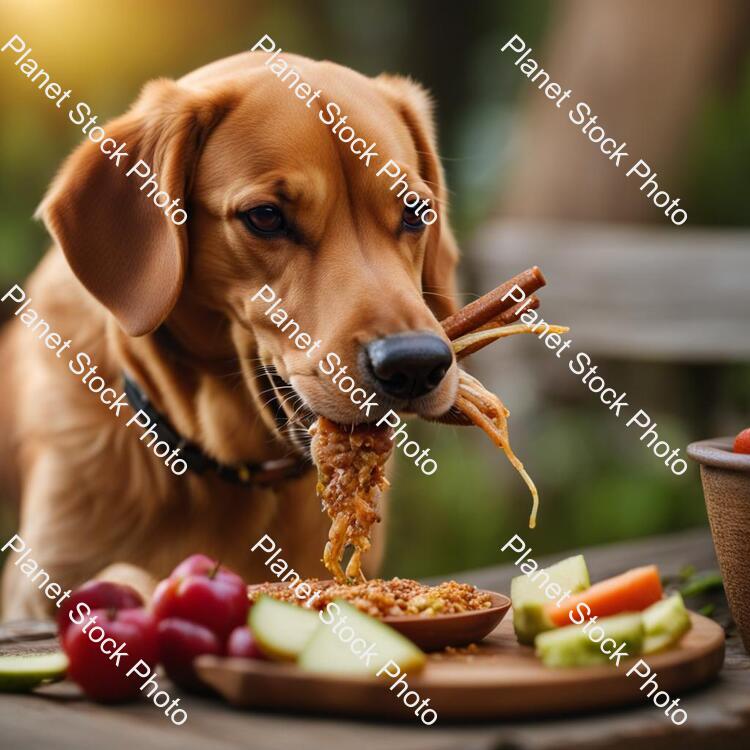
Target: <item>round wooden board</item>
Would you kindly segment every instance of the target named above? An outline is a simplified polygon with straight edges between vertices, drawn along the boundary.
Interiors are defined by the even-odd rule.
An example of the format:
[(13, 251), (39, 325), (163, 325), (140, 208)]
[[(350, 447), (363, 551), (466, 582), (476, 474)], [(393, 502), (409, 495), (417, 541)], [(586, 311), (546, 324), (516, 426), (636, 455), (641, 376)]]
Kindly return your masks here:
[[(589, 668), (551, 669), (541, 664), (531, 648), (519, 646), (513, 632), (511, 617), (507, 617), (479, 646), (477, 653), (432, 654), (422, 674), (407, 677), (409, 688), (418, 692), (421, 700), (429, 698), (440, 719), (504, 719), (596, 710), (651, 701), (646, 694), (649, 689), (638, 691), (644, 680), (636, 674), (626, 674), (638, 659), (623, 660), (619, 668), (612, 665)], [(369, 679), (317, 675), (303, 672), (294, 665), (207, 656), (197, 660), (198, 671), (203, 679), (234, 705), (278, 710), (418, 720), (397, 695), (398, 689), (389, 690), (392, 680), (384, 676)], [(693, 627), (677, 648), (645, 658), (653, 671), (660, 690), (666, 690), (674, 701), (684, 691), (710, 681), (720, 671), (724, 656), (724, 633), (721, 627), (707, 618), (691, 613)]]

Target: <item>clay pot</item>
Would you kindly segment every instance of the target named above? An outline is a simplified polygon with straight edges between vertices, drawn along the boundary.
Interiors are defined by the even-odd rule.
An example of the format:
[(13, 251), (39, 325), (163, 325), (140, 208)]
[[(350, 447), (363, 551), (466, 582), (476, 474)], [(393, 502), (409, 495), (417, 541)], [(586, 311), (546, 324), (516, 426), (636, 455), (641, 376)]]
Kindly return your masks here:
[(701, 441), (690, 444), (687, 450), (688, 455), (700, 464), (700, 472), (712, 535), (729, 604), (746, 650), (750, 654), (750, 455), (733, 453), (732, 448), (733, 438), (727, 437)]

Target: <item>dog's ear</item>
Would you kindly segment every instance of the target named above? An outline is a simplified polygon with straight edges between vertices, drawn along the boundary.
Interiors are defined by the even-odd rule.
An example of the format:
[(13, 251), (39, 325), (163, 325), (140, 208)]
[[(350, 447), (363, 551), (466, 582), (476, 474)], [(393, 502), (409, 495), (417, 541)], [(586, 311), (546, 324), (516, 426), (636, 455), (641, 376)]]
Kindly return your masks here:
[[(138, 336), (154, 330), (167, 317), (179, 297), (185, 272), (188, 240), (187, 221), (179, 225), (164, 213), (187, 209), (192, 172), (206, 137), (228, 108), (228, 99), (188, 90), (171, 80), (149, 82), (130, 111), (103, 126), (110, 141), (92, 142), (88, 137), (65, 162), (37, 211), (65, 255), (76, 276), (96, 299), (109, 309), (129, 335)], [(127, 172), (141, 160), (149, 166), (158, 188), (151, 183), (140, 190), (147, 178)], [(168, 193), (166, 208), (159, 208), (148, 194), (156, 195), (158, 190)], [(121, 144), (125, 157), (112, 154)], [(184, 216), (178, 212), (174, 219), (179, 223)], [(113, 155), (104, 154), (101, 145)], [(167, 199), (159, 195), (160, 205)]]
[(425, 301), (439, 320), (456, 311), (456, 283), (455, 268), (459, 257), (458, 248), (447, 218), (448, 207), (446, 182), (437, 149), (437, 139), (434, 124), (432, 99), (424, 88), (410, 79), (397, 76), (381, 75), (376, 80), (381, 89), (388, 95), (410, 132), (418, 154), (420, 177), (429, 184), (436, 196), (438, 203), (436, 207), (439, 218), (432, 227), (424, 261), (422, 275), (422, 290)]

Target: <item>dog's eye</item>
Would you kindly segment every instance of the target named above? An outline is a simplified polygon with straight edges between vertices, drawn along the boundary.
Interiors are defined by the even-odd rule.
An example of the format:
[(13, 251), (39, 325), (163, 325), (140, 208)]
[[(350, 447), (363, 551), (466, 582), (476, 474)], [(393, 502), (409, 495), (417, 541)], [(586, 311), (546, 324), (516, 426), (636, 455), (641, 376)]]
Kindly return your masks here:
[(241, 215), (244, 221), (253, 232), (262, 236), (274, 235), (283, 231), (286, 227), (286, 222), (282, 212), (279, 208), (271, 204), (263, 204), (242, 213)]
[(421, 231), (425, 226), (421, 217), (416, 213), (414, 209), (406, 207), (404, 211), (402, 219), (402, 223), (404, 228), (410, 231)]

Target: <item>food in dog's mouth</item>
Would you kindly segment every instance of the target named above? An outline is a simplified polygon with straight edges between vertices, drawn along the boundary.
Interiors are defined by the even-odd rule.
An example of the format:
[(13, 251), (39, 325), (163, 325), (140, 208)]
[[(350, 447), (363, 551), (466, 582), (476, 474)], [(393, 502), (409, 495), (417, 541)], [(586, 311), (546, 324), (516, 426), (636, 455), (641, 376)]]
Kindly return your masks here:
[[(385, 472), (385, 464), (392, 450), (391, 428), (366, 424), (351, 426), (340, 425), (320, 416), (310, 429), (312, 458), (318, 470), (317, 494), (332, 522), (322, 561), (337, 582), (365, 580), (361, 568), (361, 557), (370, 549), (370, 529), (380, 518), (377, 507), (379, 493), (389, 484)], [(510, 446), (507, 423), (508, 411), (497, 396), (486, 390), (479, 380), (459, 369), (459, 386), (454, 409), (483, 430), (498, 447), (502, 448), (511, 463), (523, 478), (532, 494), (533, 502), (529, 525), (535, 527), (539, 500), (536, 487)], [(354, 548), (345, 573), (340, 565), (348, 544)]]
[[(385, 474), (385, 465), (393, 446), (390, 436), (390, 428), (364, 424), (351, 426), (340, 425), (320, 416), (310, 430), (312, 437), (311, 450), (313, 459), (318, 469), (317, 493), (332, 523), (323, 556), (324, 564), (337, 582), (364, 580), (361, 565), (361, 556), (370, 549), (370, 528), (381, 519), (377, 509), (378, 494), (389, 484)], [(340, 565), (347, 545), (351, 545), (353, 549), (345, 574)]]
[[(494, 341), (513, 335), (535, 333), (536, 329), (523, 321), (523, 311), (536, 308), (540, 302), (534, 293), (546, 283), (539, 268), (535, 266), (522, 272), (442, 321), (441, 325), (451, 341), (456, 358), (460, 359), (483, 348)], [(508, 459), (524, 480), (532, 494), (532, 509), (529, 520), (529, 528), (535, 528), (539, 502), (537, 489), (520, 461), (511, 449), (507, 423), (509, 412), (499, 398), (488, 390), (475, 378), (459, 369), (459, 389), (455, 404), (441, 420), (450, 423), (471, 423), (481, 428), (498, 447), (502, 448)], [(567, 333), (568, 327), (546, 324), (546, 332)]]
[[(331, 521), (330, 531), (323, 555), (323, 563), (338, 583), (365, 581), (361, 568), (362, 556), (370, 547), (370, 529), (380, 518), (377, 507), (379, 493), (388, 485), (384, 467), (393, 447), (391, 427), (370, 424), (342, 425), (313, 413), (293, 387), (280, 377), (273, 366), (263, 365), (257, 377), (264, 386), (260, 393), (271, 393), (265, 402), (272, 410), (278, 429), (303, 453), (309, 453), (318, 471), (317, 493)], [(481, 298), (471, 303), (440, 323), (451, 341), (456, 360), (476, 351), (493, 341), (516, 334), (534, 332), (527, 324), (514, 323), (525, 306), (530, 308), (538, 306), (538, 300), (532, 293), (545, 283), (541, 272), (535, 267), (520, 274)], [(453, 406), (438, 421), (475, 425), (481, 428), (503, 452), (529, 488), (532, 498), (529, 526), (535, 528), (539, 503), (537, 487), (511, 448), (507, 421), (509, 412), (497, 395), (490, 392), (476, 378), (459, 368), (458, 391)], [(345, 573), (340, 564), (349, 545), (353, 549)], [(556, 333), (568, 332), (566, 327), (548, 325), (547, 329)], [(513, 290), (532, 296), (524, 303)]]
[[(472, 585), (450, 581), (431, 586), (408, 579), (394, 578), (389, 580), (375, 579), (353, 585), (342, 584), (332, 581), (320, 581), (313, 579), (306, 581), (315, 592), (321, 592), (311, 605), (322, 611), (334, 600), (346, 600), (362, 612), (377, 618), (400, 616), (416, 616), (427, 617), (476, 611), (490, 608), (492, 604), (490, 596)], [(250, 587), (249, 594), (250, 603), (254, 603), (264, 594), (280, 601), (304, 605), (288, 585), (273, 582)]]

